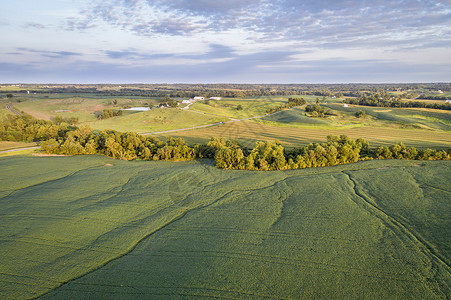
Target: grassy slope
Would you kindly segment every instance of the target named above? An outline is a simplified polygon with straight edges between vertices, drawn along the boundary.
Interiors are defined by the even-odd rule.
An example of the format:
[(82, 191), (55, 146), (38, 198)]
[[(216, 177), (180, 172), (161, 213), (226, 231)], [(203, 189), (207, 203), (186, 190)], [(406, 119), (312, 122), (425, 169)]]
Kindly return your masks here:
[(133, 131), (140, 133), (159, 131), (203, 125), (227, 120), (229, 118), (219, 117), (193, 112), (186, 110), (174, 109), (156, 109), (145, 112), (126, 114), (123, 116), (100, 121), (91, 122), (85, 123), (95, 129), (103, 130), (104, 129), (111, 129), (124, 132)]
[(0, 151), (4, 151), (6, 150), (22, 148), (31, 147), (37, 146), (37, 143), (31, 142), (33, 143), (21, 142), (16, 142), (4, 141), (0, 141)]
[(377, 161), (327, 168), (279, 172), (218, 171), (207, 162), (198, 161), (181, 163), (155, 162), (124, 162), (96, 156), (35, 158), (13, 157), (0, 159), (2, 182), (0, 204), (1, 234), (0, 299), (27, 298), (41, 294), (65, 282), (70, 281), (43, 298), (79, 298), (165, 297), (169, 299), (180, 297), (281, 298), (429, 298), (444, 298), (451, 293), (450, 244), (450, 183), (443, 179), (449, 177), (451, 162)]
[[(158, 103), (155, 99), (150, 98), (128, 97), (111, 97), (101, 96), (65, 94), (48, 94), (46, 99), (43, 95), (28, 95), (20, 98), (23, 102), (14, 104), (15, 108), (20, 111), (24, 111), (39, 119), (44, 119), (49, 120), (56, 116), (69, 117), (78, 117), (81, 122), (87, 122), (96, 120), (94, 112), (103, 110), (104, 109), (117, 109), (123, 106), (146, 106)], [(117, 103), (115, 106), (113, 103), (114, 99)]]
[(199, 143), (207, 141), (212, 137), (222, 137), (228, 139), (237, 139), (245, 146), (253, 148), (257, 140), (272, 141), (279, 139), (284, 146), (290, 147), (304, 145), (313, 142), (325, 142), (327, 135), (346, 135), (354, 139), (359, 138), (363, 138), (369, 141), (372, 146), (387, 145), (402, 141), (405, 145), (421, 148), (430, 148), (447, 149), (451, 147), (451, 131), (439, 131), (416, 129), (405, 129), (385, 127), (379, 127), (347, 126), (331, 128), (317, 128), (312, 126), (304, 127), (291, 127), (271, 126), (264, 123), (249, 121), (229, 123), (223, 125), (195, 130), (177, 132), (166, 134), (175, 137), (181, 137), (192, 143)]
[[(232, 99), (226, 98), (216, 101), (211, 100), (209, 106), (203, 101), (197, 102), (189, 109), (232, 118), (239, 119), (263, 115), (266, 114), (266, 111), (287, 102), (287, 97), (260, 97), (256, 98)], [(243, 110), (238, 110), (235, 108), (239, 105), (243, 106)]]

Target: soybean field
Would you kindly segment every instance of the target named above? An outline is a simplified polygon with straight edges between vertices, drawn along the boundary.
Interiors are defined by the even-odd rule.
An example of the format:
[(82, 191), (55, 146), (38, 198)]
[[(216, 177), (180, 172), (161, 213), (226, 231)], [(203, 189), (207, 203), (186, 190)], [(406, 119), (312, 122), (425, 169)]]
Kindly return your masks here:
[(169, 162), (119, 161), (100, 156), (44, 157), (11, 156), (0, 158), (1, 177), (0, 196), (0, 242), (0, 299), (68, 299), (129, 298), (190, 299), (194, 298), (297, 299), (301, 298), (394, 299), (447, 299), (451, 293), (451, 185), (448, 179), (451, 168), (450, 161), (368, 161), (334, 167), (272, 172), (232, 171), (216, 169), (211, 161)]

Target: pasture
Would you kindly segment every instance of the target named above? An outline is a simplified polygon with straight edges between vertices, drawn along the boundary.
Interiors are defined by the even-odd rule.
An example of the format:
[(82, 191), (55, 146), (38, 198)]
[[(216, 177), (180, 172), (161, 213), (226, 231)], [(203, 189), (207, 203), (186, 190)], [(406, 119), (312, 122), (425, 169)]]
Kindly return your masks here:
[(0, 214), (1, 230), (0, 299), (19, 299), (39, 297), (43, 299), (156, 298), (205, 298), (297, 299), (301, 298), (394, 299), (445, 299), (451, 294), (450, 200), (451, 186), (448, 180), (451, 161), (371, 161), (326, 168), (273, 172), (229, 171), (216, 169), (210, 161), (168, 162), (118, 161), (99, 156), (49, 157), (15, 157), (1, 158)]
[(119, 109), (124, 107), (145, 106), (152, 106), (158, 102), (154, 99), (150, 98), (128, 97), (114, 97), (72, 94), (42, 94), (37, 95), (29, 95), (14, 99), (14, 101), (21, 101), (14, 103), (14, 107), (19, 111), (23, 111), (39, 119), (49, 120), (56, 116), (59, 116), (67, 118), (72, 117), (78, 117), (81, 123), (86, 122), (91, 122), (96, 120), (95, 112), (100, 112), (104, 109)]

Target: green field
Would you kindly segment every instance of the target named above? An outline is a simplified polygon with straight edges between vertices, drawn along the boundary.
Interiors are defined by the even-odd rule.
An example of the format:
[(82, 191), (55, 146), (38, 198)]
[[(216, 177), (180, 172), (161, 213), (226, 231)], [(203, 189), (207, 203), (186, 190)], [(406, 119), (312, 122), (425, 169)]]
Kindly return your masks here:
[(127, 113), (122, 116), (99, 121), (90, 122), (84, 123), (97, 130), (111, 129), (124, 132), (132, 131), (142, 133), (168, 130), (180, 128), (196, 126), (230, 120), (225, 117), (219, 117), (195, 112), (187, 110), (173, 109), (165, 108), (167, 109), (155, 109), (145, 112), (131, 113)]
[(334, 167), (272, 172), (230, 171), (216, 169), (210, 161), (162, 162), (119, 161), (100, 156), (49, 157), (15, 157), (0, 158), (1, 177), (0, 196), (0, 242), (0, 299), (23, 299), (43, 295), (42, 299), (205, 298), (290, 299), (447, 299), (451, 293), (451, 186), (449, 179), (451, 161), (371, 161)]
[(423, 149), (426, 148), (449, 149), (451, 146), (451, 132), (447, 131), (416, 129), (404, 129), (398, 128), (370, 126), (366, 127), (357, 125), (352, 125), (332, 128), (330, 127), (322, 127), (316, 128), (312, 126), (303, 127), (287, 126), (272, 126), (269, 124), (249, 121), (231, 123), (200, 129), (168, 133), (162, 134), (157, 136), (163, 139), (165, 136), (180, 137), (191, 143), (204, 143), (212, 137), (218, 137), (228, 139), (236, 139), (245, 146), (249, 148), (253, 148), (256, 141), (269, 141), (273, 142), (277, 138), (285, 147), (295, 147), (301, 145), (305, 145), (314, 142), (325, 142), (328, 135), (346, 135), (352, 139), (363, 138), (370, 142), (371, 147), (382, 145), (388, 145), (398, 142), (402, 142), (407, 145)]
[(39, 119), (49, 120), (56, 116), (67, 117), (78, 117), (81, 122), (91, 122), (96, 120), (95, 112), (100, 112), (104, 109), (118, 109), (123, 107), (146, 106), (157, 104), (157, 100), (150, 98), (128, 97), (112, 97), (88, 95), (66, 94), (53, 94), (43, 95), (30, 95), (14, 98), (14, 108), (19, 111), (23, 111)]
[[(331, 112), (326, 118), (313, 118), (306, 116), (303, 107), (280, 111), (270, 115), (250, 120), (242, 120), (265, 115), (266, 111), (285, 103), (289, 97), (301, 97), (299, 96), (268, 96), (237, 98), (225, 98), (221, 100), (199, 101), (186, 110), (172, 109), (155, 109), (145, 112), (124, 112), (123, 116), (100, 120), (95, 119), (95, 113), (105, 109), (151, 105), (158, 103), (159, 98), (119, 97), (112, 97), (97, 95), (66, 93), (68, 94), (49, 94), (27, 95), (13, 98), (15, 109), (25, 111), (40, 119), (51, 119), (56, 116), (69, 117), (78, 117), (81, 125), (88, 125), (97, 130), (111, 129), (124, 132), (133, 131), (140, 133), (148, 133), (187, 128), (221, 122), (227, 124), (193, 130), (164, 133), (157, 136), (164, 139), (168, 135), (185, 138), (190, 143), (204, 143), (212, 137), (221, 137), (238, 140), (249, 147), (253, 147), (257, 140), (273, 141), (278, 138), (286, 147), (300, 146), (313, 142), (323, 142), (329, 134), (338, 135), (345, 134), (352, 138), (365, 138), (374, 146), (385, 145), (401, 142), (407, 145), (422, 148), (448, 149), (451, 145), (451, 112), (442, 110), (369, 107), (354, 106), (344, 107), (337, 98), (326, 98), (324, 104)], [(11, 100), (2, 99), (0, 115), (11, 114), (6, 109), (6, 103)], [(322, 97), (310, 96), (301, 96), (313, 104), (317, 98), (322, 102)], [(367, 115), (362, 118), (355, 117), (355, 113), (361, 110), (365, 111)], [(238, 119), (243, 121), (227, 123), (229, 121)], [(242, 106), (243, 110), (237, 110), (238, 105)]]

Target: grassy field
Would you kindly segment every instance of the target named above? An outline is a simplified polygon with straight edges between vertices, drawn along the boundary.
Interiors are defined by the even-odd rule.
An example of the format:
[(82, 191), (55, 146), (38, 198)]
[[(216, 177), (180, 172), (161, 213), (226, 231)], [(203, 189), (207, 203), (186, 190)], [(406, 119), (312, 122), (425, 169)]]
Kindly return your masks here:
[(118, 109), (123, 107), (146, 106), (157, 104), (157, 99), (148, 98), (128, 97), (114, 97), (96, 96), (69, 94), (51, 94), (47, 95), (29, 95), (26, 97), (20, 97), (13, 100), (22, 102), (13, 104), (16, 110), (23, 111), (39, 119), (49, 120), (56, 116), (69, 117), (78, 117), (81, 122), (91, 122), (96, 120), (95, 112), (100, 112), (104, 109)]
[(267, 141), (273, 141), (278, 138), (284, 146), (290, 147), (308, 144), (312, 142), (325, 142), (327, 135), (346, 135), (354, 139), (361, 137), (369, 141), (371, 146), (387, 145), (402, 141), (407, 145), (422, 148), (428, 148), (447, 149), (451, 147), (451, 132), (420, 129), (407, 129), (384, 127), (376, 127), (353, 125), (332, 128), (330, 127), (322, 127), (316, 128), (312, 126), (305, 127), (281, 126), (272, 126), (267, 124), (250, 121), (228, 123), (218, 126), (186, 131), (174, 132), (166, 134), (156, 135), (163, 139), (166, 136), (181, 137), (191, 143), (203, 143), (213, 137), (219, 137), (227, 139), (235, 139), (239, 141), (247, 147), (254, 147), (256, 141), (262, 140)]
[[(263, 96), (254, 98), (248, 97), (243, 99), (225, 98), (218, 101), (210, 100), (208, 105), (205, 101), (196, 102), (191, 108), (193, 110), (209, 113), (236, 119), (240, 119), (264, 115), (268, 109), (274, 108), (284, 103), (287, 103), (288, 96), (280, 96), (268, 97)], [(243, 110), (237, 110), (238, 105), (242, 106)], [(290, 96), (294, 98), (298, 96)]]
[(446, 299), (451, 294), (451, 219), (451, 186), (448, 180), (451, 162), (385, 161), (372, 161), (336, 167), (277, 172), (226, 171), (217, 169), (208, 161), (176, 162), (133, 162), (117, 161), (98, 156), (56, 157), (15, 157), (1, 158), (0, 221), (2, 225), (0, 255), (0, 299), (23, 299), (43, 295), (42, 299), (157, 298), (200, 298), (297, 299), (301, 298), (394, 299)]
[[(391, 127), (426, 129), (433, 129), (451, 131), (451, 111), (430, 109), (412, 108), (391, 108), (371, 107), (353, 106), (343, 107), (342, 105), (330, 104), (325, 106), (331, 109), (343, 119), (356, 123), (363, 123), (368, 126)], [(357, 118), (353, 115), (359, 111), (365, 111), (368, 116), (364, 118)]]
[(219, 117), (206, 114), (198, 113), (187, 110), (173, 109), (154, 109), (146, 112), (134, 113), (127, 113), (123, 116), (112, 118), (105, 120), (84, 123), (97, 130), (110, 129), (117, 130), (122, 132), (133, 131), (140, 133), (168, 130), (180, 128), (196, 126), (230, 120), (225, 117)]

